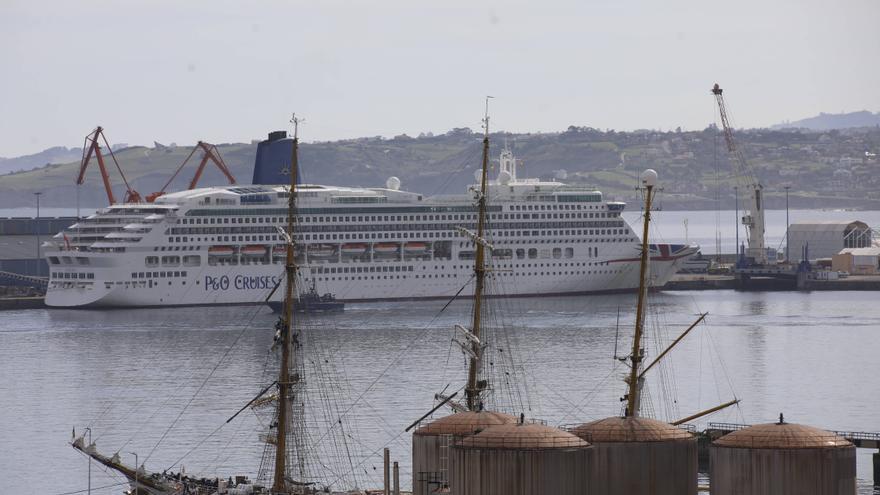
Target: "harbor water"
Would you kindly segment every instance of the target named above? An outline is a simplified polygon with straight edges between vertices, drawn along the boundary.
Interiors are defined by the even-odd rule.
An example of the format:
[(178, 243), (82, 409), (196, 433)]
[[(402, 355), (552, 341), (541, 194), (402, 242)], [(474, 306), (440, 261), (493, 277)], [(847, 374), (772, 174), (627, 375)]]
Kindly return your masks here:
[[(263, 446), (256, 417), (247, 411), (228, 424), (224, 422), (260, 391), (276, 316), (263, 306), (124, 310), (28, 310), (4, 312), (0, 327), (0, 473), (4, 474), (0, 493), (62, 494), (87, 489), (89, 461), (68, 445), (74, 426), (79, 436), (87, 426), (102, 453), (119, 452), (124, 463), (135, 464), (135, 453), (151, 472), (170, 468), (201, 476), (256, 475)], [(683, 340), (659, 371), (648, 373), (645, 412), (661, 420), (676, 420), (735, 397), (742, 399), (741, 404), (694, 423), (702, 430), (708, 422), (767, 423), (784, 413), (786, 420), (835, 430), (879, 431), (877, 381), (880, 371), (880, 312), (874, 292), (758, 293), (706, 291), (656, 293), (648, 320), (648, 358), (658, 355), (661, 340), (668, 342), (693, 321), (697, 313), (708, 312), (707, 321)], [(352, 459), (347, 468), (360, 474), (362, 488), (381, 487), (382, 447), (390, 447), (392, 460), (400, 460), (402, 484), (409, 486), (411, 437), (403, 430), (432, 407), (435, 392), (459, 390), (464, 379), (465, 359), (451, 341), (453, 325), (468, 320), (469, 305), (457, 302), (441, 313), (442, 300), (348, 305), (344, 313), (309, 317), (322, 328), (310, 333), (338, 374), (339, 416), (349, 434)], [(634, 295), (602, 296), (495, 300), (497, 312), (510, 326), (509, 351), (517, 353), (527, 385), (522, 412), (556, 427), (620, 414), (625, 367), (612, 356), (624, 353), (631, 341)], [(122, 479), (91, 464), (92, 493), (122, 493)], [(871, 451), (858, 450), (859, 494), (872, 493)]]

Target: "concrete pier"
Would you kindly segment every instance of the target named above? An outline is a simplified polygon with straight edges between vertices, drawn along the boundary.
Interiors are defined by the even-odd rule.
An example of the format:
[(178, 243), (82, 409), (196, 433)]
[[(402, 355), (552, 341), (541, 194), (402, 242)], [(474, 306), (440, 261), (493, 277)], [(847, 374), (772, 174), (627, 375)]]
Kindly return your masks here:
[(774, 290), (828, 291), (880, 291), (880, 276), (874, 275), (851, 276), (834, 280), (820, 280), (812, 278), (804, 274), (799, 274), (796, 279), (787, 280), (765, 279), (754, 277), (750, 278), (745, 284), (732, 275), (681, 274), (677, 274), (664, 286), (662, 290), (755, 290), (759, 291)]
[(5, 310), (37, 309), (46, 307), (42, 296), (37, 296), (33, 297), (22, 297), (0, 298), (0, 311)]

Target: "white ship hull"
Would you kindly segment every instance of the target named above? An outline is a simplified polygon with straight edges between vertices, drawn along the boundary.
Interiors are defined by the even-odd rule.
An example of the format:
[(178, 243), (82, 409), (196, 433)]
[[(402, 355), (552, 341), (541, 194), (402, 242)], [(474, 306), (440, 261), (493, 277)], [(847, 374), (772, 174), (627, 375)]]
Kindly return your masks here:
[[(46, 304), (55, 307), (130, 307), (241, 304), (263, 304), (285, 271), (281, 264), (256, 264), (229, 266), (215, 266), (186, 270), (187, 276), (152, 278), (147, 281), (131, 279), (125, 267), (134, 265), (123, 258), (116, 258), (120, 265), (105, 267), (106, 279), (98, 275), (94, 280), (66, 282), (47, 293)], [(300, 267), (305, 280), (315, 280), (317, 292), (335, 294), (338, 300), (349, 302), (450, 298), (466, 286), (459, 295), (471, 295), (472, 285), (468, 283), (472, 270), (469, 265), (452, 261), (434, 262), (427, 261), (420, 263), (382, 263), (378, 268), (403, 269), (412, 265), (413, 271), (396, 271), (330, 275), (317, 272), (316, 267), (324, 264)], [(635, 250), (630, 257), (584, 260), (575, 259), (544, 264), (553, 266), (527, 268), (514, 261), (495, 263), (495, 271), (488, 276), (490, 289), (496, 281), (496, 288), (506, 296), (539, 296), (589, 294), (635, 291), (638, 285), (638, 254)], [(651, 267), (652, 286), (662, 287), (681, 266), (684, 260), (697, 250), (690, 246), (675, 256), (652, 256)], [(349, 263), (346, 268), (370, 268), (369, 263)], [(277, 301), (281, 297), (279, 289), (271, 298)]]

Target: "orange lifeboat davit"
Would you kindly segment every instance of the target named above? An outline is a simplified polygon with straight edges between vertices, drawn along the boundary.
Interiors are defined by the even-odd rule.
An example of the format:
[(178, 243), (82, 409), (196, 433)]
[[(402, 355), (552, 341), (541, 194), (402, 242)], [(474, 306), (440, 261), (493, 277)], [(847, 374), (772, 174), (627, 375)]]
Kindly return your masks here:
[(349, 244), (342, 244), (341, 250), (344, 255), (359, 255), (364, 254), (367, 250), (367, 245), (363, 243), (351, 243)]
[(209, 255), (216, 256), (232, 256), (234, 253), (234, 249), (229, 246), (211, 246), (208, 251)]
[(397, 253), (399, 249), (399, 244), (395, 243), (378, 243), (374, 245), (374, 253), (381, 255), (392, 255)]
[(429, 248), (428, 244), (424, 242), (407, 242), (404, 247), (404, 251), (408, 254), (424, 254), (428, 252)]
[(242, 255), (250, 257), (260, 257), (266, 255), (266, 247), (261, 245), (250, 245), (242, 248), (241, 251)]
[(308, 254), (313, 257), (324, 258), (334, 256), (336, 252), (336, 247), (331, 244), (312, 244), (308, 246)]

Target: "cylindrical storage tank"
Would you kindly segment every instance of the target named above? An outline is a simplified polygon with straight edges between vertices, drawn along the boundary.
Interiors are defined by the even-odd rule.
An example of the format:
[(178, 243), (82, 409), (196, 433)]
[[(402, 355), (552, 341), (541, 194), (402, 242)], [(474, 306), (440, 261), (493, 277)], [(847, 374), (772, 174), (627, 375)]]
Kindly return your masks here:
[(478, 434), (461, 439), (452, 448), (452, 469), (450, 478), (451, 494), (458, 495), (582, 495), (596, 492), (591, 489), (590, 471), (586, 468), (592, 461), (593, 449), (589, 443), (563, 430), (538, 424), (522, 424), (516, 423), (491, 427)]
[(698, 453), (696, 437), (685, 430), (663, 422), (643, 417), (612, 417), (580, 425), (570, 431), (574, 434), (593, 445), (594, 451), (591, 472), (594, 492), (606, 495), (695, 495), (697, 491)]
[(413, 482), (412, 487), (413, 495), (428, 495), (448, 486), (451, 458), (451, 448), (454, 442), (468, 436), (473, 435), (489, 427), (516, 422), (516, 418), (510, 415), (496, 412), (484, 411), (477, 412), (469, 411), (446, 416), (420, 426), (413, 434), (412, 441)]
[(756, 425), (730, 433), (713, 442), (710, 448), (710, 482), (712, 495), (794, 495), (798, 494), (825, 495), (852, 495), (856, 493), (856, 448), (848, 441), (830, 432), (807, 426), (782, 422)]

